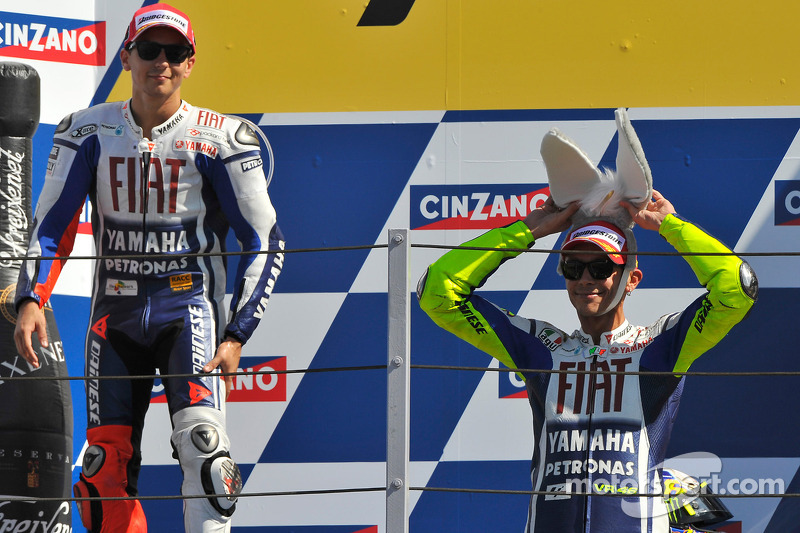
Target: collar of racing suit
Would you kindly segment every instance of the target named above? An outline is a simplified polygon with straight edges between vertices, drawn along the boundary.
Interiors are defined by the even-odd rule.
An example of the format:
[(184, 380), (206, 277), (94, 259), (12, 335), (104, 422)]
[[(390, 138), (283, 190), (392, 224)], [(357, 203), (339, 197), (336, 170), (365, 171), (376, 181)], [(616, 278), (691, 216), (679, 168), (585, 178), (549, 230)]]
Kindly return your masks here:
[(581, 342), (582, 349), (581, 354), (586, 358), (596, 357), (600, 360), (604, 359), (613, 353), (613, 345), (624, 344), (631, 344), (641, 331), (642, 328), (634, 326), (626, 319), (619, 327), (601, 334), (599, 343), (595, 344), (592, 339), (591, 335), (585, 333), (582, 329), (578, 329), (573, 332), (572, 336)]

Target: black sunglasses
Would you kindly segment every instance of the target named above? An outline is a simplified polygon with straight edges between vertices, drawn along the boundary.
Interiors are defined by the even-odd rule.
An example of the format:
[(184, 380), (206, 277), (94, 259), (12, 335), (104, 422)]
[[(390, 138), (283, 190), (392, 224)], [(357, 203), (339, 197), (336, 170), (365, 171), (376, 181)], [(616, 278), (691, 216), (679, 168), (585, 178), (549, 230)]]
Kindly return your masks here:
[(562, 260), (560, 264), (563, 275), (568, 280), (574, 281), (581, 279), (585, 268), (587, 268), (591, 277), (596, 280), (604, 280), (611, 276), (617, 264), (608, 259), (595, 260), (587, 263), (572, 259), (567, 260)]
[(186, 45), (172, 44), (165, 44), (149, 41), (136, 41), (130, 44), (130, 48), (136, 48), (139, 56), (142, 60), (149, 61), (156, 59), (163, 48), (167, 61), (171, 63), (181, 63), (192, 55), (192, 48)]

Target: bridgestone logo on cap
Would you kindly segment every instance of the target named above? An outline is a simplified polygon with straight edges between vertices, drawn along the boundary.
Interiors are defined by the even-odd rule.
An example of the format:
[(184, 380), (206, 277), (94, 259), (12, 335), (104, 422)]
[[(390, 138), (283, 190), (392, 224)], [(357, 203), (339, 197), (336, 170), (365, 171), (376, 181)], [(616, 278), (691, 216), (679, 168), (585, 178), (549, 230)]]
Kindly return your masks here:
[(179, 26), (183, 29), (184, 33), (188, 30), (188, 22), (184, 19), (175, 15), (176, 14), (166, 11), (155, 11), (147, 14), (138, 19), (136, 24), (137, 32), (144, 26), (159, 21), (165, 21)]
[(571, 235), (569, 240), (584, 238), (598, 238), (606, 241), (613, 246), (620, 250), (623, 248), (625, 241), (619, 234), (601, 226), (588, 226), (579, 229)]

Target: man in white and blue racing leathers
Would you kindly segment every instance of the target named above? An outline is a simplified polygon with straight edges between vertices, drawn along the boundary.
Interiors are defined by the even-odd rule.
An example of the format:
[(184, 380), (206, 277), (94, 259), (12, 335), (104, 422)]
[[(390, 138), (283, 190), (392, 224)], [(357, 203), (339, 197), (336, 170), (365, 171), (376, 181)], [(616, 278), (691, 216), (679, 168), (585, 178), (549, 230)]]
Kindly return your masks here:
[[(15, 340), (19, 351), (33, 365), (39, 364), (30, 344), (32, 333), (44, 341), (44, 318), (40, 310), (50, 296), (63, 263), (71, 250), (80, 211), (88, 194), (91, 201), (94, 242), (100, 259), (96, 261), (86, 348), (88, 439), (81, 476), (74, 489), (77, 497), (136, 497), (143, 426), (153, 379), (91, 379), (97, 377), (162, 374), (173, 428), (171, 443), (184, 475), (182, 491), (185, 496), (184, 521), (187, 532), (228, 531), (242, 481), (237, 465), (230, 457), (223, 409), (232, 378), (220, 379), (214, 371), (236, 372), (243, 344), (249, 339), (260, 320), (282, 266), (284, 243), (268, 193), (264, 169), (271, 171), (272, 157), (262, 156), (257, 135), (246, 122), (183, 102), (179, 89), (194, 65), (195, 39), (188, 16), (163, 3), (142, 7), (132, 19), (121, 55), (123, 66), (132, 76), (132, 97), (129, 101), (103, 104), (70, 115), (58, 125), (31, 233), (28, 257), (55, 257), (64, 259), (26, 261), (21, 268), (16, 303), (19, 315)], [(82, 522), (91, 532), (144, 532), (148, 527), (139, 500), (111, 500), (79, 501)], [(230, 226), (245, 253), (239, 264), (229, 314), (224, 308), (226, 281), (225, 240)]]
[[(757, 283), (749, 266), (713, 237), (676, 215), (672, 204), (656, 191), (641, 211), (622, 202), (638, 226), (657, 232), (680, 252), (709, 252), (723, 255), (689, 255), (684, 257), (708, 292), (679, 313), (670, 314), (645, 327), (630, 325), (623, 312), (624, 293), (619, 301), (615, 295), (635, 290), (643, 274), (623, 257), (633, 233), (606, 221), (592, 221), (569, 232), (560, 263), (570, 301), (576, 309), (581, 328), (570, 334), (545, 321), (523, 318), (500, 308), (473, 292), (503, 264), (542, 237), (567, 229), (578, 204), (559, 209), (551, 199), (520, 221), (488, 232), (462, 245), (485, 250), (453, 249), (429, 267), (418, 288), (421, 307), (437, 324), (520, 372), (525, 381), (532, 413), (535, 445), (531, 469), (532, 489), (546, 493), (531, 496), (526, 533), (668, 532), (667, 512), (660, 497), (635, 496), (641, 493), (660, 493), (659, 472), (685, 380), (681, 375), (643, 375), (610, 373), (643, 371), (684, 372), (696, 358), (714, 346), (746, 315), (756, 299)], [(605, 496), (588, 496), (593, 493), (612, 493)]]

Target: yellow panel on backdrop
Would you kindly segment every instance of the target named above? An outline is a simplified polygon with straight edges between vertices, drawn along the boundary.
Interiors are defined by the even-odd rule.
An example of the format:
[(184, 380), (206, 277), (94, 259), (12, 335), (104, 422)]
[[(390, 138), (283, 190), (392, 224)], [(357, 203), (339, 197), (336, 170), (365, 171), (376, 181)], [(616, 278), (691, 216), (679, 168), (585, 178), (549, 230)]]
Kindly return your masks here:
[[(688, 0), (642, 2), (638, 0), (597, 1), (584, 0), (406, 0), (412, 7), (402, 23), (391, 26), (357, 26), (368, 0), (318, 0), (248, 1), (174, 0), (174, 5), (190, 14), (198, 35), (198, 65), (183, 93), (188, 100), (225, 111), (248, 112), (298, 112), (463, 109), (612, 107), (800, 105), (800, 82), (794, 60), (800, 53), (794, 25), (800, 16), (800, 5), (779, 0), (712, 2)], [(127, 74), (123, 74), (109, 99), (125, 98), (130, 90)]]
[[(418, 1), (405, 21), (393, 27), (359, 27), (358, 23), (364, 11), (366, 0), (311, 0), (210, 2), (181, 0), (171, 3), (191, 16), (198, 40), (198, 56), (196, 68), (182, 93), (188, 101), (224, 111), (247, 112), (297, 112), (444, 109), (446, 22), (444, 1)], [(131, 91), (126, 72), (109, 98), (115, 100), (126, 97)]]
[(549, 108), (645, 106), (797, 105), (800, 101), (800, 86), (793, 59), (800, 50), (800, 41), (794, 36), (793, 23), (800, 11), (800, 5), (777, 0), (716, 2), (689, 0), (643, 2), (636, 0), (510, 1), (495, 2), (458, 2), (462, 10), (462, 105), (466, 108)]

